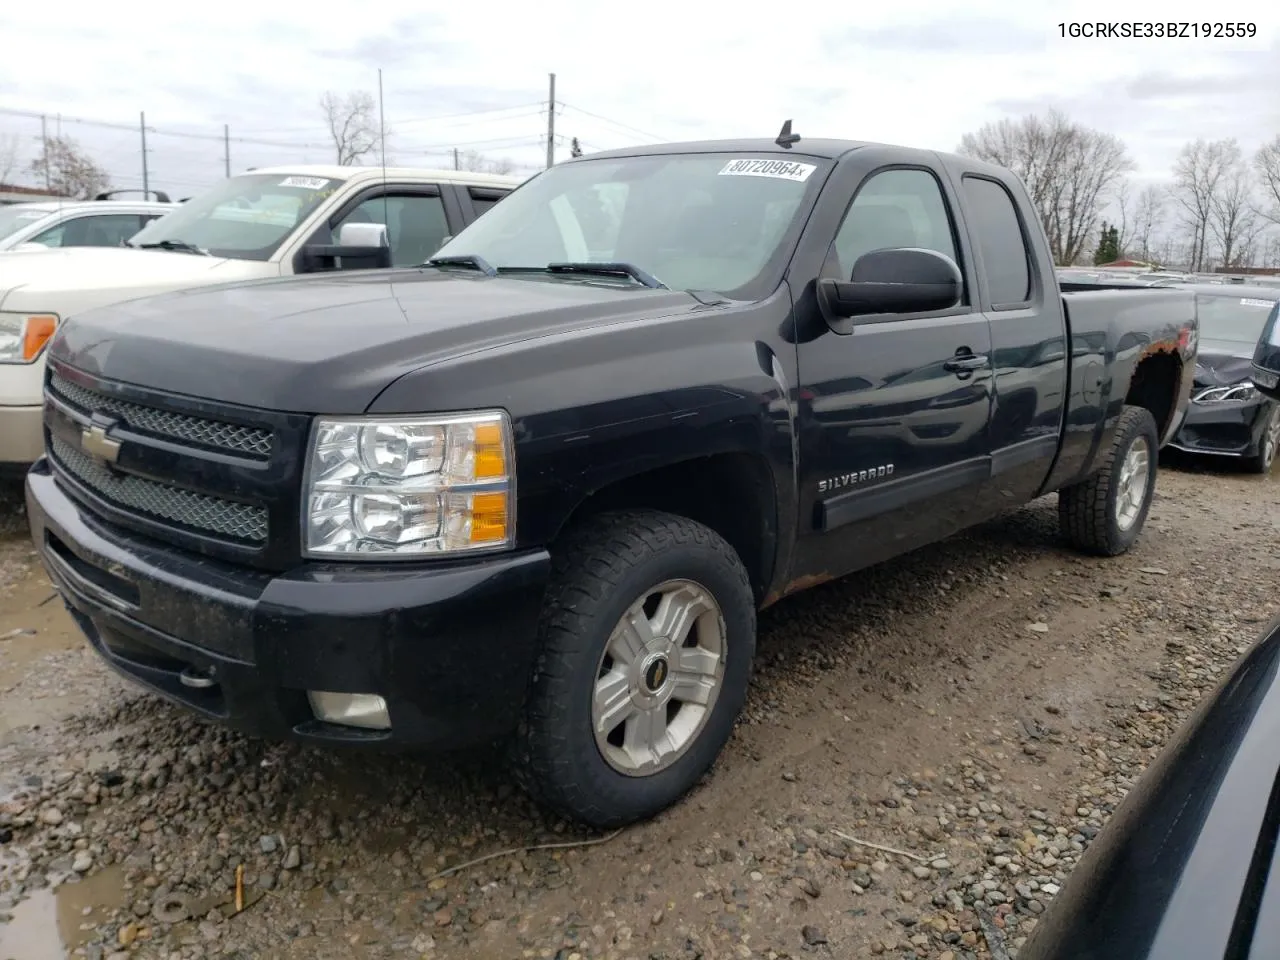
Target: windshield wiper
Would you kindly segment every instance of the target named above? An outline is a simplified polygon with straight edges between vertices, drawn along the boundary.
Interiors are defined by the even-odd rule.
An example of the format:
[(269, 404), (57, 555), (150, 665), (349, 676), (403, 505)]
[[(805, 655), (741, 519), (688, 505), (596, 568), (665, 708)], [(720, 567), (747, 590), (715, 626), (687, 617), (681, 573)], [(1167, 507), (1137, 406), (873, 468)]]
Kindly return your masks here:
[(626, 276), (649, 288), (656, 289), (669, 289), (666, 285), (647, 272), (632, 264), (624, 262), (562, 262), (548, 264), (545, 269), (552, 273), (580, 273), (610, 276)]
[(479, 255), (470, 254), (457, 255), (431, 258), (426, 261), (427, 266), (444, 266), (453, 265), (471, 267), (493, 278), (498, 275), (498, 271)]
[(207, 256), (212, 256), (209, 252), (193, 244), (178, 240), (164, 240), (159, 242), (136, 244), (129, 244), (139, 249), (162, 249), (189, 253)]

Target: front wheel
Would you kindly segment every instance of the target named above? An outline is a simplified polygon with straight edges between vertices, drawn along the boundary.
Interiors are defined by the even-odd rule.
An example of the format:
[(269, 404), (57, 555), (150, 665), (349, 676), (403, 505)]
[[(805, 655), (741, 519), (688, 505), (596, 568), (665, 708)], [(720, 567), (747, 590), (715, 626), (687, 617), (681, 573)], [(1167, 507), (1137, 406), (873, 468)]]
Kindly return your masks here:
[(1274, 463), (1277, 452), (1280, 447), (1280, 406), (1273, 406), (1271, 410), (1267, 415), (1260, 439), (1258, 453), (1245, 461), (1247, 467), (1250, 472), (1261, 474), (1269, 473)]
[(519, 774), (530, 794), (561, 815), (598, 828), (616, 827), (651, 817), (680, 799), (712, 766), (727, 741), (746, 697), (755, 646), (755, 601), (746, 571), (733, 548), (714, 531), (687, 518), (651, 511), (605, 514), (569, 533), (554, 552), (554, 568), (540, 627), (540, 650), (523, 723), (516, 741)]
[(1086, 480), (1059, 491), (1059, 525), (1064, 536), (1078, 549), (1099, 555), (1114, 556), (1127, 552), (1136, 541), (1144, 524), (1154, 495), (1159, 440), (1156, 422), (1148, 409), (1127, 405), (1120, 415), (1110, 449), (1105, 455), (1101, 468)]

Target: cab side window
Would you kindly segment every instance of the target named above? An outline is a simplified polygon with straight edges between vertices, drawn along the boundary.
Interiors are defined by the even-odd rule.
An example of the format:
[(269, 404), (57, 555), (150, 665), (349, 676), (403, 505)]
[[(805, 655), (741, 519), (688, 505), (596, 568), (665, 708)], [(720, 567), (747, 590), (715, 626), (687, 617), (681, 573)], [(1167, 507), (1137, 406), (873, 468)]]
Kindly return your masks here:
[(989, 293), (993, 309), (1023, 305), (1032, 299), (1030, 260), (1026, 239), (1013, 199), (1003, 185), (992, 180), (966, 175), (962, 181), (970, 223), (981, 255), (982, 267), (990, 289)]
[(919, 169), (893, 169), (874, 174), (865, 181), (845, 215), (834, 242), (833, 256), (828, 258), (829, 267), (838, 261), (838, 277), (848, 279), (858, 258), (873, 250), (912, 247), (928, 249), (944, 254), (959, 264), (953, 224), (941, 187), (932, 173)]
[(335, 243), (342, 227), (347, 223), (378, 223), (387, 225), (393, 266), (413, 266), (423, 263), (437, 252), (450, 232), (442, 199), (438, 196), (406, 193), (392, 194), (369, 197), (331, 227)]
[(77, 217), (66, 221), (37, 235), (29, 241), (53, 247), (117, 246), (141, 230), (139, 214), (102, 214)]

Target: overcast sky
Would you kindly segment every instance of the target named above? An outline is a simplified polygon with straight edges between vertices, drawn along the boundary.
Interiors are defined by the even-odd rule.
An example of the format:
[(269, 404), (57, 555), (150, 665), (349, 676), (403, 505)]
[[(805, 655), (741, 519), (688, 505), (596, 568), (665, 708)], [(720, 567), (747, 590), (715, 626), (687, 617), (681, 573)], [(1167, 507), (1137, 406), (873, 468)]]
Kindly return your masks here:
[[(578, 136), (587, 151), (661, 140), (773, 135), (789, 116), (801, 135), (856, 138), (951, 150), (962, 134), (994, 119), (1061, 106), (1076, 120), (1123, 136), (1143, 178), (1164, 178), (1180, 146), (1189, 139), (1236, 137), (1249, 152), (1280, 131), (1280, 4), (1236, 0), (1226, 8), (1180, 0), (1130, 4), (1062, 2), (1036, 10), (1007, 1), (873, 3), (698, 3), (661, 0), (622, 6), (591, 0), (426, 5), (390, 0), (351, 5), (233, 0), (207, 5), (118, 1), (91, 14), (29, 2), (0, 4), (0, 134), (20, 133), (28, 160), (38, 147), (41, 121), (14, 112), (48, 113), (50, 127), (77, 138), (110, 172), (117, 187), (141, 186), (138, 111), (146, 111), (151, 184), (187, 196), (223, 176), (222, 124), (230, 124), (232, 172), (272, 163), (330, 161), (331, 155), (317, 101), (325, 89), (377, 91), (377, 68), (383, 68), (390, 159), (409, 166), (450, 166), (452, 147), (510, 159), (531, 173), (545, 164), (547, 74), (557, 73), (559, 156), (568, 156), (568, 136)], [(1255, 39), (1080, 39), (1060, 36), (1059, 22), (1110, 20), (1195, 21), (1219, 9), (1234, 22), (1257, 24)]]

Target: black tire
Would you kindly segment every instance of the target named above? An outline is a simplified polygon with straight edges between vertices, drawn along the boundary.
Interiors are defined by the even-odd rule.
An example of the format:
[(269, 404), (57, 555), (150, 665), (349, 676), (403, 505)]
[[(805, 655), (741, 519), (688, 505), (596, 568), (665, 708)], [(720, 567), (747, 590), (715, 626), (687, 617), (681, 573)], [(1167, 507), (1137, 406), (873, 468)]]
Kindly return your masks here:
[(1280, 438), (1276, 434), (1276, 428), (1280, 421), (1280, 406), (1272, 406), (1262, 430), (1259, 440), (1259, 449), (1257, 454), (1244, 460), (1246, 469), (1250, 472), (1257, 474), (1270, 474), (1277, 452), (1280, 451)]
[[(515, 741), (517, 774), (525, 789), (539, 802), (564, 817), (597, 828), (614, 828), (652, 817), (680, 799), (712, 767), (731, 734), (747, 694), (755, 648), (756, 607), (747, 572), (733, 548), (713, 530), (686, 518), (652, 510), (603, 514), (567, 533), (553, 552), (553, 568), (540, 625), (539, 650), (524, 717)], [(611, 766), (596, 740), (591, 713), (595, 686), (610, 636), (629, 608), (660, 585), (674, 579), (688, 580), (705, 590), (719, 607), (724, 664), (718, 695), (682, 754), (662, 770), (646, 775), (627, 775)]]
[[(1144, 407), (1126, 406), (1121, 413), (1110, 449), (1105, 454), (1101, 468), (1086, 480), (1059, 491), (1059, 523), (1062, 534), (1077, 549), (1097, 555), (1114, 556), (1127, 552), (1137, 540), (1145, 523), (1154, 494), (1158, 466), (1159, 440), (1157, 426), (1151, 413)], [(1148, 455), (1146, 486), (1136, 518), (1127, 528), (1119, 522), (1117, 511), (1122, 467), (1129, 453), (1139, 441), (1145, 441)]]

